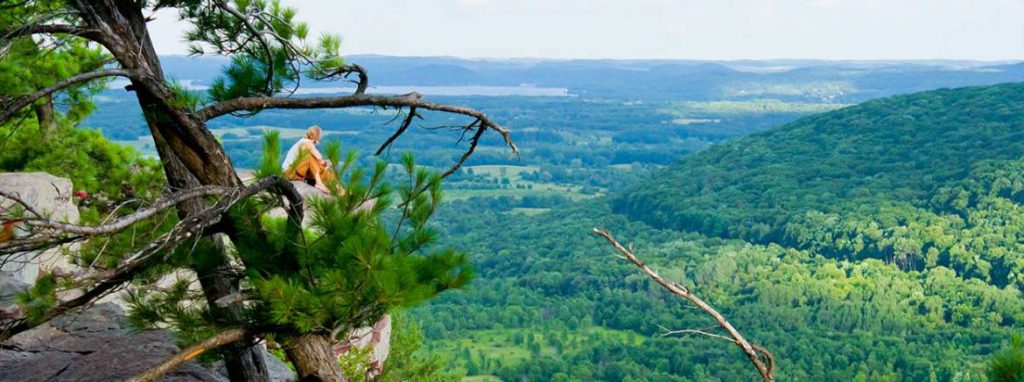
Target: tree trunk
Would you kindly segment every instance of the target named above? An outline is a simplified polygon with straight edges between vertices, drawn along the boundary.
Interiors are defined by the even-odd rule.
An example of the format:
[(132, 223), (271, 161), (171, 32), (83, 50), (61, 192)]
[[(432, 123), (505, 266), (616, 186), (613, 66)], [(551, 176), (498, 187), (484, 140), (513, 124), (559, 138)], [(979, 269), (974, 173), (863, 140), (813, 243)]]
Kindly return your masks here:
[(295, 367), (302, 382), (342, 382), (346, 381), (341, 371), (339, 362), (334, 352), (332, 340), (326, 335), (312, 333), (297, 337), (288, 342), (285, 348), (288, 357)]
[[(78, 0), (73, 3), (84, 21), (103, 35), (104, 45), (124, 67), (150, 73), (151, 79), (133, 79), (130, 89), (135, 91), (163, 165), (169, 186), (175, 190), (192, 188), (204, 184), (210, 185), (237, 186), (241, 184), (229, 159), (221, 146), (201, 122), (187, 118), (185, 110), (173, 109), (170, 100), (174, 95), (166, 85), (160, 62), (150, 39), (142, 11), (137, 2), (130, 0)], [(239, 305), (220, 308), (212, 302), (238, 289), (238, 281), (232, 277), (221, 277), (228, 269), (228, 259), (221, 257), (204, 267), (194, 267), (211, 310), (215, 316), (237, 321), (241, 319), (241, 309)], [(268, 381), (268, 373), (262, 348), (250, 344), (240, 343), (229, 347), (225, 355), (225, 362), (231, 381)], [(202, 201), (196, 199), (178, 205), (179, 216), (185, 217), (196, 213), (204, 208)], [(156, 88), (162, 93), (153, 93)]]
[[(215, 262), (204, 267), (192, 267), (196, 272), (212, 315), (229, 323), (238, 323), (242, 317), (241, 304), (236, 302), (222, 309), (216, 304), (216, 300), (224, 296), (239, 292), (238, 281), (223, 255), (209, 260)], [(231, 381), (269, 381), (269, 373), (267, 368), (265, 351), (260, 347), (247, 342), (236, 342), (225, 346), (226, 353), (225, 364)], [(224, 239), (216, 234), (212, 240), (220, 242)]]
[(33, 108), (36, 116), (41, 135), (44, 140), (48, 140), (52, 137), (54, 132), (57, 128), (57, 122), (55, 116), (53, 100), (52, 95), (48, 95), (39, 100)]

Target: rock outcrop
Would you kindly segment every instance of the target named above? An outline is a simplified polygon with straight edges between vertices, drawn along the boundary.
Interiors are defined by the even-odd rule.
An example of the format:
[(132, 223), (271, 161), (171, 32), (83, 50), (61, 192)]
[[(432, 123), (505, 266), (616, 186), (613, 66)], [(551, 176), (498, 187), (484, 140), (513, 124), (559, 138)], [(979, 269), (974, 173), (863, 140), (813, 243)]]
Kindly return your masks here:
[[(162, 330), (132, 331), (128, 326), (122, 309), (114, 304), (105, 303), (95, 306), (79, 315), (63, 316), (27, 332), (19, 334), (6, 343), (0, 353), (0, 381), (114, 381), (126, 379), (157, 364), (165, 358), (179, 351), (168, 331)], [(190, 361), (168, 376), (166, 381), (222, 381), (224, 378), (204, 368), (195, 361)]]
[[(42, 172), (30, 173), (0, 173), (0, 191), (17, 197), (37, 211), (52, 219), (76, 223), (79, 219), (79, 212), (73, 200), (73, 185), (69, 179), (61, 178)], [(41, 269), (62, 268), (69, 271), (74, 267), (55, 249), (40, 254), (30, 253), (20, 254), (7, 259), (0, 267), (0, 271), (21, 282), (30, 283), (34, 281)], [(15, 205), (14, 201), (0, 197), (0, 211), (5, 211)], [(16, 237), (20, 231), (17, 225), (11, 226)]]
[[(180, 351), (168, 330), (132, 330), (121, 307), (110, 302), (94, 306), (80, 314), (63, 316), (14, 337), (0, 349), (0, 381), (117, 381), (126, 379), (157, 364), (167, 357)], [(165, 377), (163, 381), (228, 381), (222, 363), (207, 368), (195, 361), (190, 361)], [(283, 362), (267, 355), (267, 363), (272, 382), (295, 381), (295, 375)]]

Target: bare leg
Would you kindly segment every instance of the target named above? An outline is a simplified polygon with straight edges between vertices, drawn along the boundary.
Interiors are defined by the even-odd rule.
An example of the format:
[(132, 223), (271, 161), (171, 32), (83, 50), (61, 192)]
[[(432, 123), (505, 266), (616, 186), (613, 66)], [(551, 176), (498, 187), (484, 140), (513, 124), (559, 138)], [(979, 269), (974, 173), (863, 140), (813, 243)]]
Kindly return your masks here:
[(324, 183), (319, 171), (313, 171), (314, 175), (315, 185), (314, 187), (319, 190), (325, 193), (330, 194), (329, 190)]

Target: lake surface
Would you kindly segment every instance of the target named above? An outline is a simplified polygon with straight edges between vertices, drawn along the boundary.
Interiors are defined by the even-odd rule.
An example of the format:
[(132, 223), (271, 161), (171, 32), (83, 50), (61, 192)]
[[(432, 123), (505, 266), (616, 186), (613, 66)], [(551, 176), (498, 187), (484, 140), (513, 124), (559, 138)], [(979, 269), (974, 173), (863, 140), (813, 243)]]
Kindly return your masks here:
[[(415, 91), (423, 95), (434, 96), (541, 96), (560, 97), (569, 96), (568, 88), (523, 86), (371, 86), (366, 92), (373, 94), (403, 94)], [(295, 93), (305, 95), (349, 93), (354, 92), (354, 87), (309, 87), (300, 89)]]

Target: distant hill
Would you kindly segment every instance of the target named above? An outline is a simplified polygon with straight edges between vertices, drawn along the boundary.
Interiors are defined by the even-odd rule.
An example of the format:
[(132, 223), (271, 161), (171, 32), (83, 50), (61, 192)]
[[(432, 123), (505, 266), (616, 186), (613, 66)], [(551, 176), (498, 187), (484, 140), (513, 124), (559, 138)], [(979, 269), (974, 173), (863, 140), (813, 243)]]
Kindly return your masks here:
[(1024, 217), (1019, 204), (1024, 201), (1024, 83), (940, 90), (866, 102), (860, 105), (805, 118), (775, 129), (721, 144), (686, 159), (614, 199), (615, 210), (655, 226), (813, 249), (826, 255), (846, 259), (877, 258), (896, 263), (905, 269), (920, 269), (943, 265), (957, 270), (962, 276), (979, 278), (997, 285), (1013, 284), (1024, 285), (1024, 233), (1020, 232)]
[[(372, 85), (387, 86), (529, 86), (568, 88), (571, 94), (626, 99), (665, 99), (688, 100), (773, 98), (791, 101), (822, 101), (840, 103), (855, 103), (878, 97), (942, 88), (1024, 81), (1023, 64), (995, 64), (953, 61), (817, 61), (811, 60), (723, 61), (669, 60), (570, 60), (502, 59), (474, 60), (449, 57), (397, 57), (370, 55), (346, 56), (348, 62), (362, 65), (369, 71)], [(226, 60), (216, 57), (191, 58), (180, 56), (161, 57), (168, 75), (179, 80), (194, 80), (198, 84), (209, 83), (218, 75)], [(339, 86), (338, 82), (303, 81), (304, 86)]]

